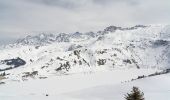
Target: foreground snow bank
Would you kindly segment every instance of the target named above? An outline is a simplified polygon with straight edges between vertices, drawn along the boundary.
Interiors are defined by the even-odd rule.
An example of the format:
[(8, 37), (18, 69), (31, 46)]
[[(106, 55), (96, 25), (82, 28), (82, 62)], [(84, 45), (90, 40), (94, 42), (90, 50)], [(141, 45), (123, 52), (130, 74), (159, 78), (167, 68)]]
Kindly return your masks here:
[[(1, 100), (54, 100), (86, 100), (84, 99), (93, 100), (111, 100), (122, 99), (124, 93), (125, 94), (133, 85), (137, 86), (142, 87), (141, 89), (145, 91), (148, 98), (151, 95), (152, 91), (148, 91), (150, 85), (153, 88), (159, 88), (157, 83), (154, 87), (153, 83), (157, 82), (156, 81), (160, 82), (159, 79), (162, 79), (161, 78), (149, 80), (150, 78), (137, 81), (133, 82), (126, 82), (129, 81), (133, 78), (137, 78), (138, 76), (151, 74), (159, 70), (139, 69), (128, 69), (126, 70), (117, 70), (102, 72), (91, 73), (85, 74), (76, 74), (64, 76), (52, 76), (46, 79), (41, 79), (31, 80), (24, 82), (8, 82), (4, 85), (0, 85), (0, 96)], [(166, 81), (166, 76), (165, 79), (163, 77), (161, 83), (162, 81)], [(165, 85), (162, 86), (166, 86), (166, 83)], [(45, 95), (48, 94), (48, 96)], [(162, 90), (164, 89), (163, 87)]]
[(162, 75), (154, 77), (152, 77), (135, 81), (131, 82), (124, 83), (120, 84), (107, 85), (99, 86), (82, 90), (70, 93), (63, 94), (62, 96), (66, 98), (66, 100), (71, 97), (72, 98), (74, 98), (76, 100), (125, 100), (124, 97), (125, 94), (129, 92), (130, 92), (132, 87), (135, 86), (139, 87), (144, 93), (145, 99), (148, 100), (169, 100), (170, 98), (170, 85), (169, 87), (170, 81), (170, 74), (165, 74), (167, 75)]

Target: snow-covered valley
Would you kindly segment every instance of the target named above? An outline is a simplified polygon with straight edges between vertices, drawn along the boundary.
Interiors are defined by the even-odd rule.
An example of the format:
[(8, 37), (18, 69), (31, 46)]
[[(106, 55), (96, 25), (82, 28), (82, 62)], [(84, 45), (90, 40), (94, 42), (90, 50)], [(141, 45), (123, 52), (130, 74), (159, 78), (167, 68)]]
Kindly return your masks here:
[(5, 84), (0, 86), (0, 90), (1, 90), (0, 96), (2, 100), (12, 100), (10, 99), (17, 100), (50, 100), (87, 100), (85, 99), (92, 100), (124, 100), (124, 95), (128, 92), (130, 91), (133, 86), (138, 86), (145, 94), (145, 98), (148, 100), (165, 100), (170, 97), (170, 89), (169, 85), (170, 83), (169, 74), (162, 75), (154, 77), (151, 77), (139, 80), (133, 81), (129, 81), (133, 78), (135, 78), (139, 75), (143, 75), (143, 74), (147, 75), (157, 70), (137, 70), (132, 69), (130, 70), (118, 70), (103, 72), (99, 72), (88, 74), (78, 74), (63, 76), (54, 76), (47, 79), (44, 79), (30, 80), (26, 82), (14, 82)]
[(27, 36), (12, 44), (6, 45), (1, 47), (0, 52), (0, 98), (3, 100), (24, 100), (49, 100), (86, 100), (84, 99), (93, 100), (124, 100), (124, 96), (133, 86), (137, 86), (144, 91), (147, 100), (165, 100), (166, 98), (170, 98), (170, 94), (168, 85), (170, 82), (169, 75), (169, 71), (165, 74), (163, 74), (132, 81), (132, 79), (136, 79), (140, 76), (146, 76), (161, 72), (164, 70), (170, 69), (169, 65), (170, 63), (170, 25), (150, 25), (146, 26), (142, 25), (137, 25), (133, 27), (125, 28), (113, 26), (108, 27), (102, 31), (82, 33), (78, 32), (72, 33), (64, 33), (44, 34), (44, 33), (34, 36)]
[[(167, 95), (168, 93), (168, 86), (170, 82), (169, 78), (168, 80), (169, 75), (165, 76), (164, 74), (165, 79), (158, 78), (148, 78), (131, 82), (131, 79), (141, 75), (147, 75), (156, 71), (157, 70), (145, 70), (132, 69), (128, 70), (118, 70), (103, 72), (99, 72), (88, 74), (78, 74), (62, 76), (53, 76), (47, 79), (43, 79), (31, 80), (24, 82), (11, 82), (0, 86), (1, 94), (0, 92), (1, 99), (6, 100), (11, 100), (12, 97), (15, 100), (35, 100), (39, 99), (44, 100), (48, 99), (51, 100), (70, 100), (68, 99), (75, 100), (86, 100), (84, 99), (94, 100), (98, 99), (101, 100), (105, 100), (105, 99), (109, 100), (113, 99), (114, 100), (118, 99), (123, 100), (124, 94), (130, 90), (130, 89), (133, 85), (141, 87), (141, 89), (145, 88), (150, 86), (151, 92), (156, 93), (151, 90), (160, 89), (166, 91), (167, 89)], [(164, 95), (166, 94), (160, 92), (159, 95)], [(146, 90), (146, 96), (150, 94), (147, 94), (148, 90)], [(153, 85), (156, 84), (156, 87)], [(155, 97), (151, 97), (149, 98), (153, 98)], [(163, 80), (161, 81), (159, 79)], [(148, 86), (146, 85), (149, 84)], [(163, 88), (160, 87), (162, 86)]]

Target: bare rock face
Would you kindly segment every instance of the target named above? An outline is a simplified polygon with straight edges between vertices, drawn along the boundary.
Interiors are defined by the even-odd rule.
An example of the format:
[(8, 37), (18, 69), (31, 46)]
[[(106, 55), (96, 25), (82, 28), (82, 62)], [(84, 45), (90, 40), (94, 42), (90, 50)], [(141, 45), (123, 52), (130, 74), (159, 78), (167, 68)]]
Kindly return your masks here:
[(1, 60), (1, 64), (4, 65), (2, 64), (9, 66), (9, 67), (2, 69), (0, 67), (0, 71), (10, 70), (11, 69), (25, 65), (26, 63), (24, 60), (18, 57), (16, 58), (11, 59)]

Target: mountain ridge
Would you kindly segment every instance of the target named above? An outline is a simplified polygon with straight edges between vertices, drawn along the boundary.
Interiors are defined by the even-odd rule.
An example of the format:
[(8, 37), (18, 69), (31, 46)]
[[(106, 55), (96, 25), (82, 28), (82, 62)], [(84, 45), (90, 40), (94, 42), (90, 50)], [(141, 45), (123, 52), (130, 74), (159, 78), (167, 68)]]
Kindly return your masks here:
[[(129, 69), (133, 68), (138, 69), (168, 69), (170, 60), (170, 50), (169, 31), (169, 26), (157, 25), (146, 26), (142, 25), (138, 25), (133, 27), (128, 28), (124, 28), (113, 26), (108, 27), (102, 31), (85, 33), (76, 32), (71, 34), (64, 33), (56, 34), (41, 34), (34, 36), (27, 36), (26, 38), (19, 40), (15, 43), (8, 47), (1, 50), (0, 55), (0, 67), (1, 73), (5, 73), (9, 74), (9, 79), (14, 77), (21, 79), (26, 79), (34, 76), (37, 77), (47, 77), (52, 74), (67, 74), (87, 72), (91, 72), (111, 70), (118, 69)], [(11, 58), (12, 59), (17, 62), (11, 64), (4, 63), (4, 61), (12, 62)], [(15, 67), (15, 64), (20, 64), (20, 60), (21, 61), (26, 63)], [(9, 70), (3, 70), (7, 68)]]
[(14, 44), (31, 45), (42, 45), (44, 44), (40, 44), (44, 42), (46, 44), (53, 42), (69, 42), (69, 38), (76, 38), (76, 36), (80, 38), (82, 36), (80, 35), (85, 35), (86, 37), (86, 35), (90, 37), (97, 37), (98, 35), (102, 35), (107, 33), (110, 32), (115, 32), (117, 30), (135, 30), (135, 29), (148, 27), (150, 26), (141, 25), (137, 25), (130, 27), (126, 27), (126, 28), (114, 26), (113, 25), (108, 27), (107, 27), (103, 30), (102, 31), (92, 32), (93, 31), (82, 33), (78, 32), (72, 33), (47, 33), (49, 32), (43, 33), (45, 32), (40, 33), (37, 35), (29, 35), (25, 36), (25, 38), (18, 39), (15, 43), (14, 41)]

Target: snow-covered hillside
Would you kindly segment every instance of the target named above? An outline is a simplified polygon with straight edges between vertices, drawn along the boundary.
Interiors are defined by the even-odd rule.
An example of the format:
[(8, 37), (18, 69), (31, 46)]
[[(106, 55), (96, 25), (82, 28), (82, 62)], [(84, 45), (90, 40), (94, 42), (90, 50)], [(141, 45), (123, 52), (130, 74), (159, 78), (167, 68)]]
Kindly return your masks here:
[(137, 69), (165, 69), (169, 68), (170, 60), (170, 26), (166, 25), (150, 25), (146, 26), (142, 25), (138, 25), (129, 28), (125, 28), (113, 26), (108, 27), (102, 31), (82, 33), (78, 32), (68, 34), (64, 33), (56, 34), (44, 34), (44, 33), (34, 36), (27, 36), (23, 39), (19, 39), (16, 43), (10, 44), (6, 46), (0, 50), (0, 70), (1, 74), (6, 74), (6, 78), (9, 80), (26, 80), (30, 78), (46, 78), (52, 75), (70, 74), (77, 73), (89, 73), (99, 71), (134, 68)]
[(124, 95), (130, 91), (133, 86), (137, 86), (138, 87), (144, 92), (146, 100), (166, 100), (170, 98), (170, 94), (169, 90), (170, 90), (169, 84), (170, 84), (169, 74), (161, 75), (162, 76), (151, 77), (144, 79), (133, 81), (131, 82), (130, 80), (140, 75), (147, 75), (151, 73), (155, 73), (153, 72), (157, 70), (141, 69), (127, 69), (123, 70), (115, 70), (111, 71), (99, 72), (88, 74), (78, 74), (63, 76), (52, 76), (46, 79), (41, 79), (31, 80), (24, 82), (15, 82), (14, 80), (11, 82), (5, 83), (7, 84), (0, 85), (0, 96), (1, 100), (55, 100), (107, 100), (125, 100)]
[(1, 47), (0, 52), (0, 98), (3, 100), (20, 100), (48, 100), (86, 100), (84, 99), (93, 100), (123, 100), (124, 94), (126, 94), (132, 86), (138, 86), (143, 90), (146, 95), (147, 100), (159, 100), (162, 98), (169, 98), (169, 86), (170, 80), (168, 79), (170, 70), (169, 64), (170, 64), (170, 25), (150, 25), (146, 26), (142, 25), (138, 25), (133, 27), (125, 28), (113, 26), (108, 27), (102, 31), (82, 33), (78, 32), (72, 33), (59, 33), (47, 34), (43, 33), (35, 36), (26, 36), (25, 38), (17, 40), (15, 43)]

